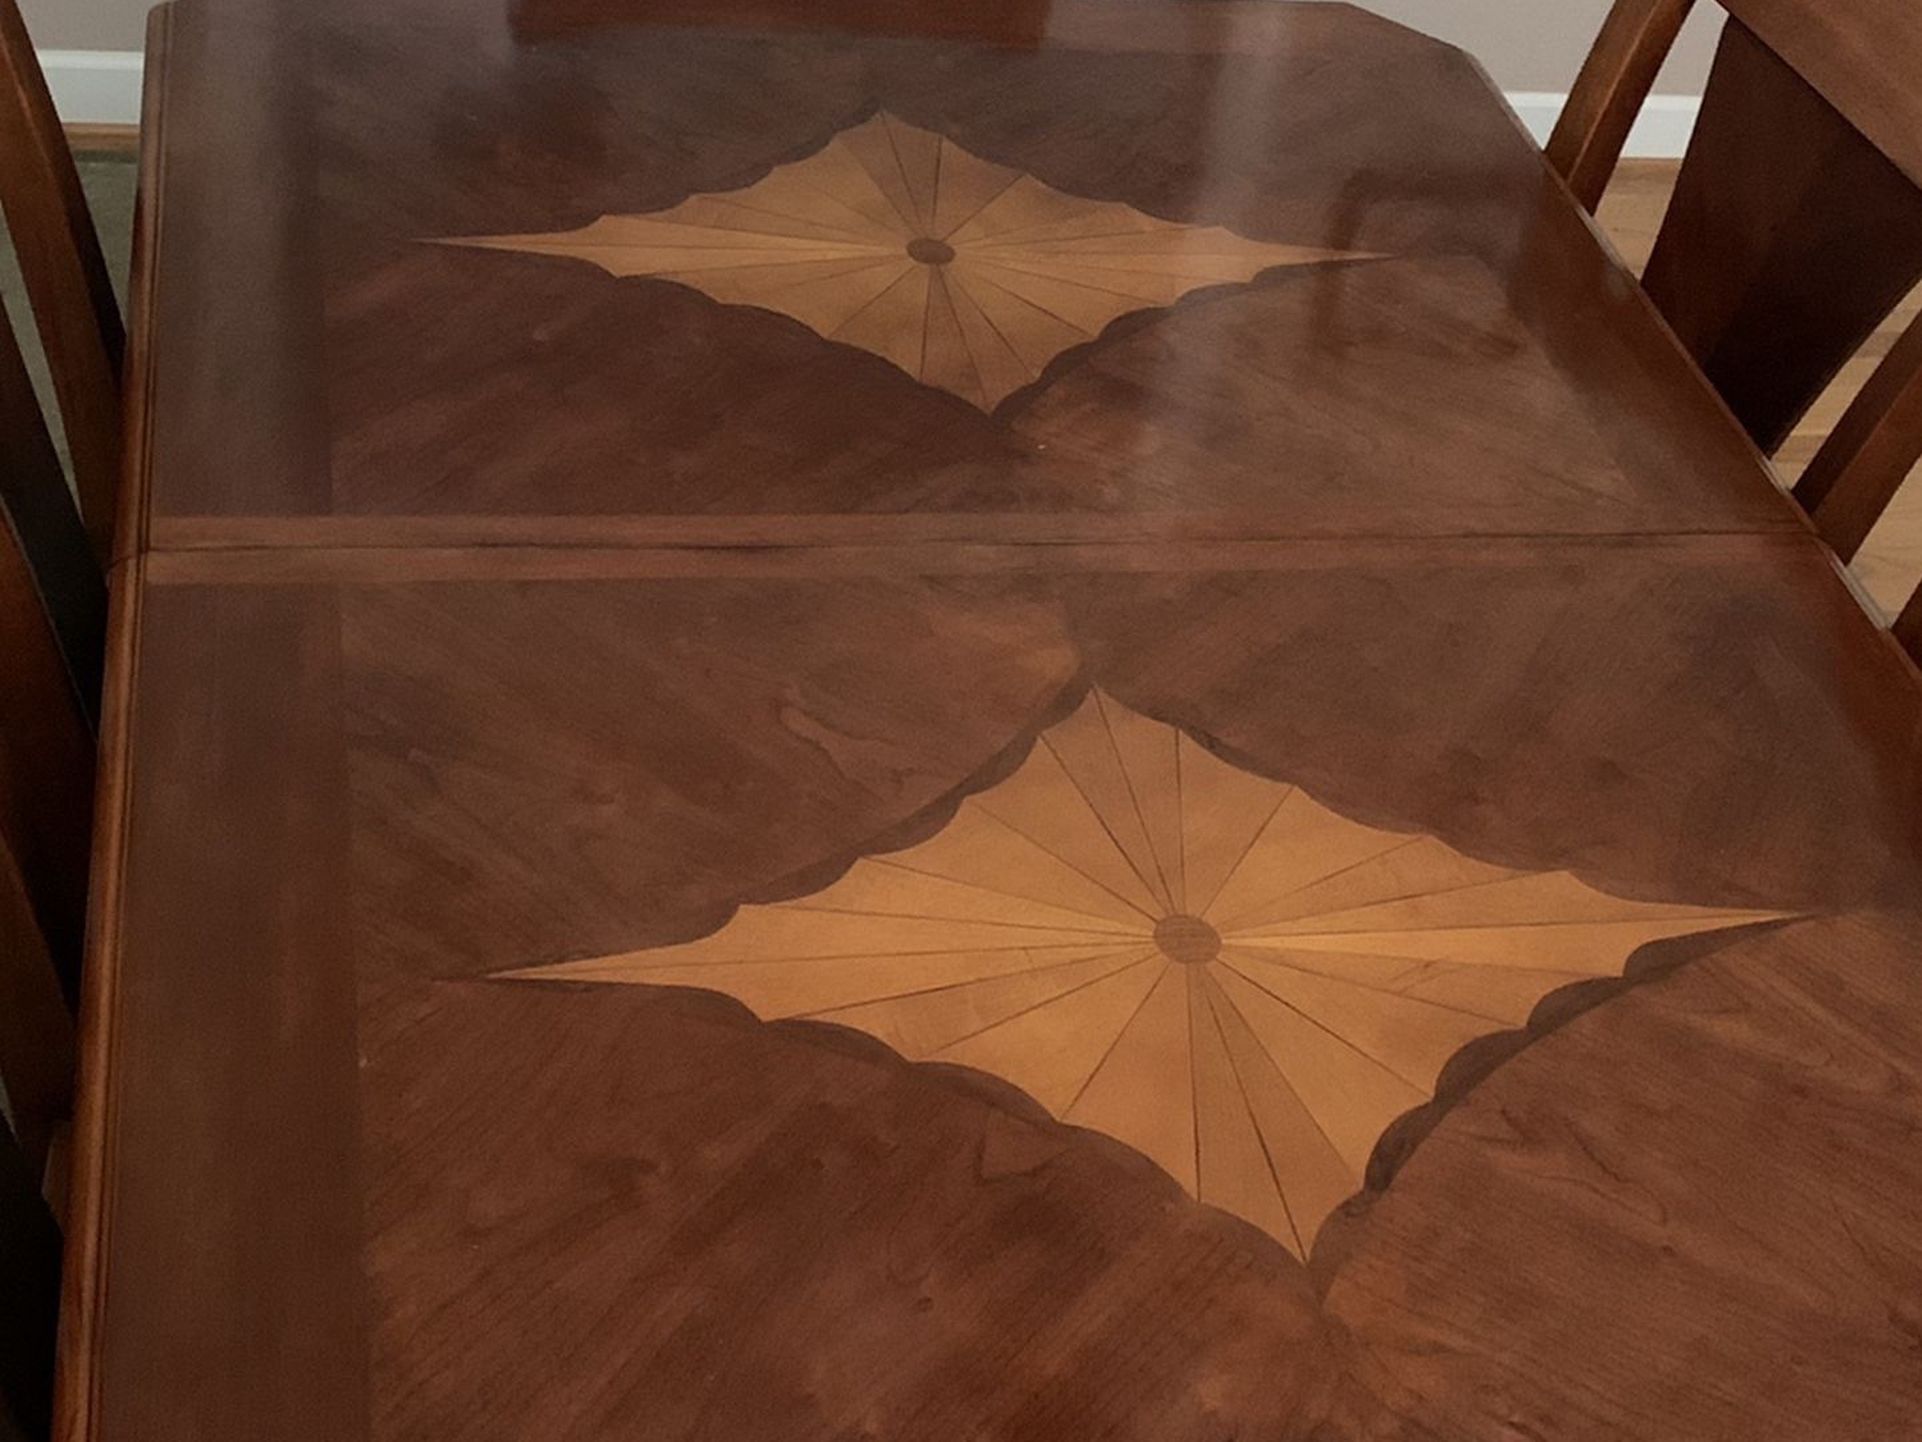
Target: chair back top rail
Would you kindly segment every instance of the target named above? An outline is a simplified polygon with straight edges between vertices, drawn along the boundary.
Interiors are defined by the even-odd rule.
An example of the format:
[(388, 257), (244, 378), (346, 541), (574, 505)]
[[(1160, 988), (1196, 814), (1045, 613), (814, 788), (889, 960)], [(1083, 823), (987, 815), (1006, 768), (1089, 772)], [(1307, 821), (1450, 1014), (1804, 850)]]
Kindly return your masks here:
[(123, 324), (77, 170), (16, 0), (0, 0), (0, 198), (51, 368), (84, 519), (98, 557), (110, 556), (121, 441), (120, 378), (124, 352)]

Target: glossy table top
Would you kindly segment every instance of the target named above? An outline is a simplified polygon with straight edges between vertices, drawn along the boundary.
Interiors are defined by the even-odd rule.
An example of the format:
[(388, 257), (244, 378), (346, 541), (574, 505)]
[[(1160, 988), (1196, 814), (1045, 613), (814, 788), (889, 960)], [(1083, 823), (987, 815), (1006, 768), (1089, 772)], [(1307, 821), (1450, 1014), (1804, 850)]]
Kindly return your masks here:
[(1456, 53), (1339, 5), (1062, 6), (1019, 44), (745, 25), (522, 24), (481, 3), (182, 4), (160, 31), (140, 313), (141, 452), (117, 583), (116, 649), (65, 1378), (68, 1439), (1894, 1437), (1921, 1406), (1922, 689), (1477, 71)]

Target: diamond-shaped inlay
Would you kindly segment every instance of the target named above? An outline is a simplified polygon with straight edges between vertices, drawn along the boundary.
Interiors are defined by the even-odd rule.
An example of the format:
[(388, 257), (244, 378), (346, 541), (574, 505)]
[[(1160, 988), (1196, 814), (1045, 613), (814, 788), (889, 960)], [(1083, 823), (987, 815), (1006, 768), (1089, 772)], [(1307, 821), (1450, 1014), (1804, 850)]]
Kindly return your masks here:
[(1177, 224), (1118, 203), (1072, 197), (1020, 172), (982, 160), (940, 136), (882, 114), (833, 138), (822, 150), (737, 191), (698, 195), (657, 214), (606, 217), (571, 233), (465, 238), (450, 243), (589, 260), (617, 277), (653, 277), (690, 286), (721, 302), (762, 307), (797, 319), (824, 337), (872, 351), (917, 378), (989, 409), (1036, 378), (1062, 351), (1093, 339), (1116, 317), (1167, 304), (1200, 287), (1248, 281), (1269, 268), (1368, 258), (1358, 253), (1255, 241), (1221, 228)]
[(1370, 1154), (1390, 1122), (1433, 1097), (1443, 1066), (1475, 1038), (1523, 1025), (1544, 995), (1582, 979), (1615, 976), (1643, 944), (1770, 919), (1781, 914), (1635, 901), (1604, 894), (1565, 872), (1527, 872), (1471, 859), (1430, 836), (1383, 831), (1341, 817), (1295, 788), (1237, 769), (1180, 732), (1097, 694), (1044, 735), (1015, 775), (964, 802), (945, 829), (912, 849), (860, 859), (840, 880), (806, 899), (742, 907), (720, 931), (693, 943), (515, 971), (515, 979), (697, 987), (732, 995), (765, 1019), (808, 1017), (865, 1030), (908, 1057), (974, 1066), (1016, 1084), (1060, 1119), (1107, 1133), (1149, 1156), (1199, 1199), (1243, 1217), (1304, 1257), (1328, 1212), (1358, 1189)]

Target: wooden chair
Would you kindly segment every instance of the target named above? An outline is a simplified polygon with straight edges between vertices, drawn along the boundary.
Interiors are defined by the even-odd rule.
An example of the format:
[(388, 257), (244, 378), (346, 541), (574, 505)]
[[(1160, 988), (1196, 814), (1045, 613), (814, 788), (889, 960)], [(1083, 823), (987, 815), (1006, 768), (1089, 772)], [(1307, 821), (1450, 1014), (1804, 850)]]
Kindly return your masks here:
[(99, 558), (108, 551), (118, 462), (120, 323), (71, 159), (13, 0), (0, 0), (0, 194), (51, 363), (85, 513), (76, 505), (22, 357), (12, 320), (0, 310), (0, 671), (0, 1022), (0, 1080), (6, 1100), (0, 1123), (0, 1436), (45, 1436), (50, 1417), (61, 1242), (57, 1218), (64, 1190), (63, 1141), (72, 1101), (75, 1007), (84, 932), (97, 708), (104, 649), (106, 589)]
[(11, 325), (0, 315), (0, 653), (7, 677), (0, 689), (0, 1083), (5, 1084), (6, 1116), (0, 1134), (0, 1408), (29, 1436), (45, 1433), (59, 1271), (59, 1234), (54, 1216), (64, 1184), (58, 1149), (71, 1106), (74, 1056), (73, 1016), (83, 938), (95, 739), (92, 720), (104, 634), (105, 587), (34, 395)]
[[(1922, 17), (1911, 0), (1722, 0), (1729, 17), (1690, 149), (1644, 282), (1650, 296), (1765, 453), (1773, 454), (1847, 361), (1922, 277), (1922, 44)], [(1794, 492), (1843, 561), (1851, 560), (1922, 454), (1922, 320), (1895, 345), (1798, 482)], [(1694, 0), (1617, 0), (1549, 144), (1548, 157), (1585, 206), (1598, 205), (1636, 118)], [(1922, 663), (1922, 588), (1894, 626), (1907, 651)]]
[(73, 159), (15, 0), (0, 0), (0, 197), (50, 364), (84, 520), (98, 557), (109, 556), (121, 441), (120, 380), (124, 349), (123, 325)]

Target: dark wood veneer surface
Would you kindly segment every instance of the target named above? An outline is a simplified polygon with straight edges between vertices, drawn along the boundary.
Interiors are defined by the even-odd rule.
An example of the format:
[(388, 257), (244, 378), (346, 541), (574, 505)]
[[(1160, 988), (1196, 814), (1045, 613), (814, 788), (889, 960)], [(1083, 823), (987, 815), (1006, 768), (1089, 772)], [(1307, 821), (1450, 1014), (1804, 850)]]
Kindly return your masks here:
[[(1142, 1439), (1899, 1437), (1921, 1408), (1922, 1222), (1922, 690), (1675, 342), (1471, 66), (1453, 52), (1340, 6), (1068, 7), (1040, 44), (593, 23), (517, 35), (501, 12), (452, 0), (182, 1), (159, 70), (137, 353), (142, 424), (116, 606), (61, 1425), (65, 1442), (533, 1437)], [(1640, 945), (1625, 971), (1550, 989), (1524, 1026), (1491, 1026), (1375, 1144), (1365, 1175), (1300, 1256), (1232, 1207), (1199, 1203), (1161, 1164), (979, 1067), (912, 1061), (855, 1024), (765, 1019), (726, 989), (510, 978), (507, 973), (692, 944), (939, 841), (1046, 752), (1091, 702), (1346, 820), (1627, 907), (1703, 908), (1763, 919)], [(1178, 224), (1370, 257), (1280, 269), (1135, 310), (987, 408), (786, 315), (568, 258), (429, 242), (562, 233), (756, 183), (879, 113), (1075, 196)]]

